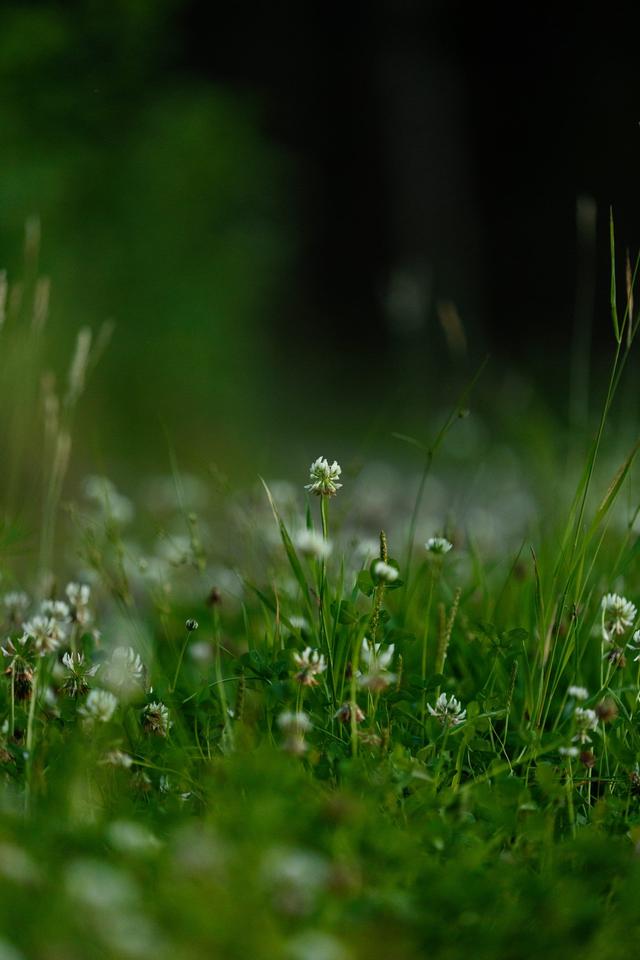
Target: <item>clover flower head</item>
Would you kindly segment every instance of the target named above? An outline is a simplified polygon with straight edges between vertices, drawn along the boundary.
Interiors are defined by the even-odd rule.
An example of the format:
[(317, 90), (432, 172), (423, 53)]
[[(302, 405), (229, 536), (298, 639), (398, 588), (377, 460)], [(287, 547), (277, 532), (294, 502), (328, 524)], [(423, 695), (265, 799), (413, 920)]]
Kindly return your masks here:
[(456, 697), (452, 695), (448, 698), (444, 692), (437, 698), (434, 708), (429, 703), (427, 705), (430, 715), (436, 718), (443, 726), (449, 724), (456, 725), (462, 723), (466, 717), (466, 711)]
[(301, 529), (295, 536), (295, 545), (298, 551), (306, 556), (314, 557), (318, 559), (326, 559), (331, 553), (332, 549), (332, 545), (330, 541), (324, 539), (322, 535), (310, 529)]
[(342, 471), (340, 465), (334, 460), (331, 466), (326, 458), (319, 457), (310, 465), (310, 483), (305, 486), (305, 489), (311, 493), (321, 496), (334, 496), (342, 486), (339, 480)]
[(434, 536), (428, 539), (425, 544), (425, 548), (430, 554), (439, 555), (443, 555), (447, 553), (452, 549), (453, 545), (449, 540), (443, 537)]
[(91, 614), (89, 610), (90, 595), (91, 591), (89, 585), (71, 582), (67, 584), (65, 591), (71, 608), (71, 617), (74, 622), (82, 626), (88, 625), (91, 621)]
[(326, 670), (326, 662), (323, 654), (307, 645), (301, 654), (297, 652), (293, 654), (293, 658), (299, 670), (295, 677), (298, 682), (305, 686), (315, 686), (318, 682), (316, 676), (320, 674)]
[(602, 634), (605, 642), (612, 643), (616, 636), (621, 636), (626, 630), (632, 626), (636, 618), (637, 612), (636, 606), (629, 600), (615, 593), (608, 593), (601, 600), (602, 618)]
[(146, 732), (157, 736), (166, 737), (172, 724), (169, 715), (168, 708), (161, 702), (153, 702), (146, 705), (142, 712), (142, 725)]
[(30, 604), (30, 598), (24, 591), (10, 591), (3, 596), (3, 603), (9, 619), (15, 623), (20, 623), (24, 620), (24, 615)]
[(90, 691), (85, 702), (79, 711), (83, 717), (90, 721), (96, 721), (105, 723), (109, 722), (112, 718), (118, 705), (118, 700), (115, 695), (108, 691), (100, 689), (95, 689)]
[(65, 623), (69, 621), (70, 617), (70, 610), (69, 606), (66, 602), (59, 600), (46, 599), (42, 601), (40, 611), (41, 615), (60, 622)]
[(367, 668), (366, 672), (358, 674), (358, 683), (362, 688), (377, 692), (384, 690), (397, 679), (396, 674), (389, 672), (388, 668), (392, 661), (395, 649), (393, 643), (383, 650), (381, 643), (370, 642), (365, 636), (362, 643), (360, 656)]
[(58, 648), (61, 642), (66, 639), (66, 628), (63, 622), (55, 618), (41, 615), (36, 615), (23, 624), (24, 633), (33, 639), (37, 652), (42, 656)]
[(558, 751), (560, 755), (565, 757), (574, 758), (578, 757), (580, 752), (577, 747), (570, 746), (568, 747), (560, 747)]
[(385, 583), (392, 583), (396, 581), (399, 575), (398, 569), (382, 560), (380, 560), (374, 564), (374, 574), (379, 580)]
[(583, 744), (592, 742), (589, 733), (596, 730), (598, 725), (598, 717), (595, 710), (586, 708), (576, 707), (574, 711), (574, 717), (576, 728), (576, 732), (572, 739), (576, 742)]
[(69, 697), (77, 698), (87, 693), (90, 687), (88, 678), (93, 677), (98, 669), (98, 665), (89, 665), (85, 660), (84, 654), (77, 652), (65, 652), (62, 658), (62, 662), (66, 670), (62, 684), (62, 688)]
[(135, 692), (144, 679), (144, 666), (138, 653), (131, 647), (118, 646), (114, 649), (109, 660), (101, 666), (101, 680), (109, 687), (115, 690), (121, 695), (129, 695)]
[(588, 690), (584, 687), (575, 685), (571, 685), (567, 690), (568, 696), (572, 697), (577, 700), (581, 700), (582, 701), (588, 699), (589, 695)]
[(307, 620), (304, 616), (298, 615), (293, 615), (288, 618), (291, 626), (294, 630), (303, 631), (309, 629), (309, 624)]
[(307, 745), (305, 741), (305, 735), (311, 728), (312, 724), (307, 714), (301, 711), (284, 711), (278, 716), (277, 721), (278, 725), (283, 732), (285, 736), (282, 746), (282, 749), (295, 756), (301, 756), (307, 751)]

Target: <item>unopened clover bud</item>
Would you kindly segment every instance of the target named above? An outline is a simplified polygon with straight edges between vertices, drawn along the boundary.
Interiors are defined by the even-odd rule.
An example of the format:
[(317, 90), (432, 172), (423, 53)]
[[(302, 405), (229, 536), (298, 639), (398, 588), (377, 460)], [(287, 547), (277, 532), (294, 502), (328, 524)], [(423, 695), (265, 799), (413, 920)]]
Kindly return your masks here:
[(196, 631), (199, 625), (197, 621), (192, 618), (187, 619), (185, 624), (187, 631), (192, 632)]

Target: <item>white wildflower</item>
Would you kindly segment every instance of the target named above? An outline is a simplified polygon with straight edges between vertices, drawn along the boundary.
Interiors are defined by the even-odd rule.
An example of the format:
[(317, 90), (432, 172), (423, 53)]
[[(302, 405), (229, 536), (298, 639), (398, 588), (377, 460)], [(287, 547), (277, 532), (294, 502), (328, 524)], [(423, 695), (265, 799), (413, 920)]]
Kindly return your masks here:
[(466, 717), (466, 709), (462, 709), (461, 703), (452, 695), (449, 699), (443, 691), (437, 699), (434, 707), (427, 703), (428, 710), (431, 716), (436, 717), (443, 726), (449, 724), (456, 725), (462, 723)]
[(636, 618), (637, 612), (636, 606), (625, 598), (615, 593), (608, 593), (601, 600), (602, 618), (602, 634), (605, 642), (612, 643), (615, 636), (621, 636), (626, 630), (632, 626)]
[(301, 654), (296, 652), (293, 654), (293, 658), (300, 671), (294, 676), (298, 682), (305, 686), (315, 686), (318, 682), (316, 676), (325, 671), (327, 665), (323, 654), (307, 645)]
[(66, 592), (71, 608), (71, 614), (72, 620), (82, 626), (86, 626), (90, 623), (92, 618), (89, 610), (90, 594), (90, 586), (85, 584), (80, 584), (73, 582), (69, 582), (66, 587)]
[(297, 615), (293, 615), (288, 618), (291, 628), (300, 631), (304, 631), (309, 629), (309, 624), (307, 620), (304, 616)]
[(580, 752), (578, 748), (569, 746), (571, 747), (560, 747), (558, 752), (561, 756), (565, 756), (570, 758), (574, 758), (578, 757)]
[(381, 560), (379, 560), (374, 566), (374, 574), (378, 579), (387, 583), (392, 583), (397, 580), (399, 573), (397, 568)]
[(23, 628), (26, 635), (32, 638), (39, 654), (43, 656), (56, 649), (66, 638), (67, 633), (65, 625), (57, 619), (40, 615), (36, 615), (24, 624)]
[(67, 623), (70, 618), (70, 608), (65, 601), (48, 599), (41, 602), (41, 615), (58, 621), (62, 623)]
[(111, 692), (100, 689), (90, 690), (88, 697), (79, 711), (82, 716), (91, 721), (97, 721), (106, 723), (111, 720), (118, 705), (118, 700)]
[(326, 458), (320, 457), (310, 465), (310, 483), (304, 488), (315, 495), (334, 496), (342, 486), (338, 481), (342, 471), (338, 463), (334, 460), (330, 466)]
[(381, 643), (370, 643), (366, 637), (362, 641), (361, 658), (367, 667), (366, 672), (358, 675), (358, 682), (361, 687), (376, 692), (382, 691), (397, 679), (396, 675), (387, 670), (392, 661), (395, 649), (393, 643), (383, 650)]
[(425, 544), (425, 547), (428, 552), (432, 554), (441, 555), (448, 553), (452, 549), (453, 545), (449, 540), (443, 537), (439, 537), (435, 536), (428, 539)]
[(326, 559), (332, 553), (332, 545), (330, 541), (324, 539), (322, 535), (310, 529), (301, 529), (295, 536), (294, 542), (297, 550), (303, 555), (320, 559)]
[(569, 696), (582, 701), (588, 699), (589, 693), (586, 688), (581, 686), (570, 685), (567, 692)]
[(277, 721), (278, 725), (285, 735), (285, 739), (282, 745), (283, 750), (295, 756), (301, 756), (306, 752), (307, 748), (305, 741), (305, 735), (311, 728), (312, 724), (307, 714), (301, 711), (284, 711), (278, 716)]
[(576, 727), (576, 733), (572, 739), (581, 743), (590, 743), (591, 739), (588, 733), (596, 730), (598, 725), (598, 717), (595, 711), (591, 709), (576, 707), (574, 712), (574, 716)]
[(8, 618), (15, 623), (20, 623), (24, 620), (24, 615), (30, 604), (30, 599), (26, 593), (22, 591), (12, 591), (7, 593), (3, 597), (3, 604), (7, 613)]
[(166, 737), (172, 724), (169, 715), (168, 708), (161, 702), (152, 702), (145, 706), (142, 712), (142, 725), (146, 732), (157, 736)]
[(62, 684), (62, 688), (67, 695), (74, 698), (82, 696), (88, 692), (90, 686), (87, 678), (93, 677), (98, 669), (98, 665), (90, 665), (85, 662), (85, 658), (83, 654), (79, 652), (65, 652), (62, 658), (62, 662), (66, 668), (66, 672)]
[(144, 680), (144, 666), (140, 657), (132, 647), (119, 646), (114, 649), (109, 660), (101, 666), (100, 675), (101, 681), (114, 690), (122, 697), (129, 698), (135, 694)]

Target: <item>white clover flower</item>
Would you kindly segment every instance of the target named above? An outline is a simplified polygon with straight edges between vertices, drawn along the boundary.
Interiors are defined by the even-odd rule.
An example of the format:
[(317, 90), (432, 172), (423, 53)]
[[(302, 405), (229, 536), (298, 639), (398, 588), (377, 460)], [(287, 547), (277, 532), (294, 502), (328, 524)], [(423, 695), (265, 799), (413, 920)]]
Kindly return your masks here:
[(309, 731), (312, 726), (309, 716), (305, 712), (299, 711), (284, 711), (278, 715), (277, 721), (278, 725), (285, 733), (294, 733), (303, 734)]
[(157, 736), (166, 737), (172, 724), (169, 715), (168, 708), (161, 702), (152, 702), (144, 707), (142, 714), (142, 725), (146, 732)]
[(379, 560), (374, 566), (374, 574), (378, 579), (387, 583), (392, 583), (396, 581), (399, 575), (399, 572), (397, 568), (381, 560)]
[(118, 492), (114, 484), (106, 477), (92, 475), (86, 478), (84, 484), (84, 492), (87, 499), (94, 502), (104, 516), (122, 525), (129, 523), (134, 515), (133, 505), (129, 499)]
[(338, 481), (342, 471), (338, 463), (334, 460), (330, 466), (326, 458), (320, 457), (310, 465), (310, 483), (304, 487), (309, 492), (317, 495), (334, 496), (342, 486)]
[(91, 721), (109, 722), (112, 718), (118, 705), (118, 700), (111, 692), (100, 689), (96, 689), (90, 691), (84, 704), (79, 711), (82, 716)]
[(637, 612), (636, 606), (625, 598), (615, 593), (608, 593), (601, 600), (602, 616), (602, 634), (605, 642), (612, 643), (615, 636), (621, 636), (626, 630), (632, 626), (636, 618)]
[(581, 743), (590, 743), (591, 739), (588, 733), (596, 730), (598, 725), (598, 717), (595, 711), (591, 709), (576, 707), (574, 713), (574, 717), (577, 731), (572, 739)]
[(452, 724), (454, 726), (463, 722), (466, 717), (466, 709), (462, 709), (462, 705), (453, 695), (448, 699), (444, 691), (437, 699), (434, 708), (429, 703), (427, 705), (430, 715), (438, 719), (442, 725)]
[(63, 601), (47, 599), (42, 601), (40, 610), (41, 615), (58, 621), (62, 623), (68, 622), (70, 618), (70, 609), (67, 603)]
[(24, 615), (31, 602), (29, 597), (24, 591), (12, 591), (7, 593), (3, 597), (3, 604), (10, 620), (16, 623), (21, 623), (24, 618)]
[(33, 639), (37, 652), (42, 656), (56, 649), (66, 638), (67, 634), (64, 624), (55, 618), (37, 615), (24, 623), (23, 627), (25, 634)]
[(99, 763), (115, 766), (119, 766), (127, 769), (131, 767), (133, 763), (133, 758), (129, 755), (119, 750), (115, 749), (107, 752)]
[(309, 624), (307, 620), (304, 616), (297, 615), (293, 615), (288, 618), (289, 622), (291, 626), (294, 630), (303, 631), (309, 629)]
[(297, 550), (304, 555), (321, 559), (326, 559), (332, 553), (332, 545), (330, 541), (324, 539), (322, 535), (312, 530), (306, 529), (301, 529), (295, 536), (294, 542)]
[(327, 665), (323, 654), (307, 645), (301, 654), (296, 652), (293, 654), (293, 658), (300, 671), (294, 676), (298, 682), (305, 686), (315, 686), (318, 682), (315, 677), (325, 671)]
[(396, 675), (387, 670), (392, 661), (395, 649), (393, 643), (384, 651), (381, 643), (370, 643), (366, 637), (362, 641), (361, 658), (367, 667), (366, 673), (360, 673), (358, 677), (358, 683), (362, 688), (377, 692), (382, 691), (397, 679)]
[(93, 677), (98, 669), (98, 665), (89, 665), (85, 663), (85, 658), (83, 654), (78, 652), (65, 652), (62, 658), (62, 662), (66, 668), (66, 672), (62, 684), (62, 688), (67, 695), (74, 698), (81, 696), (88, 692), (90, 686), (88, 680), (89, 677)]
[(109, 660), (101, 665), (100, 675), (101, 681), (114, 690), (121, 696), (130, 697), (138, 690), (144, 679), (144, 666), (140, 657), (132, 647), (120, 647), (114, 649)]
[(574, 685), (570, 685), (568, 689), (568, 696), (572, 697), (578, 700), (584, 700), (588, 699), (589, 695), (588, 690), (584, 687)]
[(72, 620), (82, 626), (90, 624), (92, 618), (89, 610), (90, 594), (90, 586), (85, 584), (80, 584), (73, 582), (69, 582), (66, 587), (66, 593), (72, 610), (71, 611)]
[(573, 747), (560, 747), (558, 752), (561, 756), (565, 756), (571, 758), (575, 758), (578, 756), (580, 751), (577, 747)]
[(452, 549), (453, 545), (449, 540), (443, 537), (431, 537), (426, 541), (425, 546), (426, 549), (430, 554), (441, 555), (448, 553)]
[(278, 716), (277, 721), (278, 725), (285, 735), (285, 738), (282, 744), (282, 749), (294, 756), (301, 756), (307, 751), (307, 745), (305, 741), (305, 735), (311, 728), (312, 724), (307, 714), (301, 711), (284, 711)]

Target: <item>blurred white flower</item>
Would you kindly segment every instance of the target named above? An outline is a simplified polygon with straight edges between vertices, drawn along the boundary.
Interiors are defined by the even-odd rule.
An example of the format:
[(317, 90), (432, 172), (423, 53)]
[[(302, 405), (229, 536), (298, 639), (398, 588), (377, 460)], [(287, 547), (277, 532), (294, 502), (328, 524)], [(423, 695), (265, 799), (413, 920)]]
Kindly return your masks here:
[(575, 758), (579, 756), (580, 750), (576, 747), (560, 747), (558, 752), (561, 756), (565, 756), (571, 758)]
[(387, 670), (392, 661), (395, 647), (392, 643), (384, 650), (381, 643), (370, 643), (366, 637), (363, 638), (360, 657), (367, 667), (366, 672), (358, 675), (358, 683), (362, 688), (377, 692), (382, 691), (397, 679), (396, 675)]
[(33, 639), (37, 652), (42, 656), (54, 650), (66, 639), (67, 633), (65, 625), (55, 618), (37, 615), (24, 623), (23, 627), (25, 634)]
[(118, 705), (118, 700), (111, 692), (100, 689), (95, 689), (90, 691), (84, 704), (79, 711), (82, 716), (91, 721), (109, 722), (112, 718)]
[(378, 579), (387, 583), (393, 583), (399, 577), (399, 572), (397, 568), (381, 560), (374, 565), (374, 574)]
[(118, 646), (113, 650), (110, 659), (101, 665), (100, 672), (100, 680), (110, 688), (116, 691), (121, 698), (129, 699), (139, 691), (144, 679), (144, 666), (138, 653), (131, 647)]
[(7, 593), (3, 597), (3, 604), (10, 620), (15, 623), (21, 623), (24, 618), (24, 615), (31, 602), (29, 597), (24, 591), (12, 591)]
[(584, 687), (574, 685), (570, 685), (568, 689), (568, 696), (572, 697), (578, 700), (584, 700), (588, 699), (589, 695), (588, 690)]
[(426, 541), (425, 546), (427, 551), (432, 554), (440, 555), (448, 553), (452, 549), (453, 545), (450, 541), (443, 537), (431, 537)]
[(431, 716), (437, 718), (442, 725), (450, 724), (455, 725), (462, 723), (466, 717), (466, 709), (462, 709), (462, 704), (452, 695), (449, 699), (443, 691), (437, 699), (434, 707), (427, 703), (428, 710)]
[(63, 601), (47, 599), (42, 601), (40, 611), (43, 616), (65, 623), (69, 621), (70, 617), (70, 609), (67, 603)]
[(304, 488), (315, 495), (334, 496), (343, 485), (338, 481), (342, 471), (338, 463), (334, 460), (330, 466), (326, 458), (320, 457), (310, 465), (310, 482)]
[(598, 717), (595, 710), (576, 707), (574, 712), (574, 716), (576, 727), (576, 733), (572, 739), (581, 743), (590, 743), (591, 739), (589, 733), (596, 730), (598, 725)]
[(311, 728), (312, 724), (307, 714), (301, 711), (284, 711), (278, 716), (277, 721), (278, 725), (285, 735), (285, 739), (282, 745), (282, 749), (295, 756), (301, 756), (306, 752), (307, 746), (305, 742), (305, 735)]
[(298, 682), (306, 686), (315, 686), (319, 682), (314, 678), (326, 670), (326, 662), (323, 654), (307, 645), (301, 654), (294, 651), (293, 658), (299, 671), (294, 677)]
[(332, 545), (330, 541), (324, 539), (322, 535), (310, 529), (302, 529), (295, 534), (294, 543), (297, 550), (304, 555), (314, 557), (318, 559), (325, 559), (332, 553)]
[(90, 594), (90, 586), (86, 584), (80, 584), (73, 582), (67, 584), (65, 591), (71, 607), (71, 614), (72, 620), (82, 626), (90, 624), (92, 618), (89, 610)]

